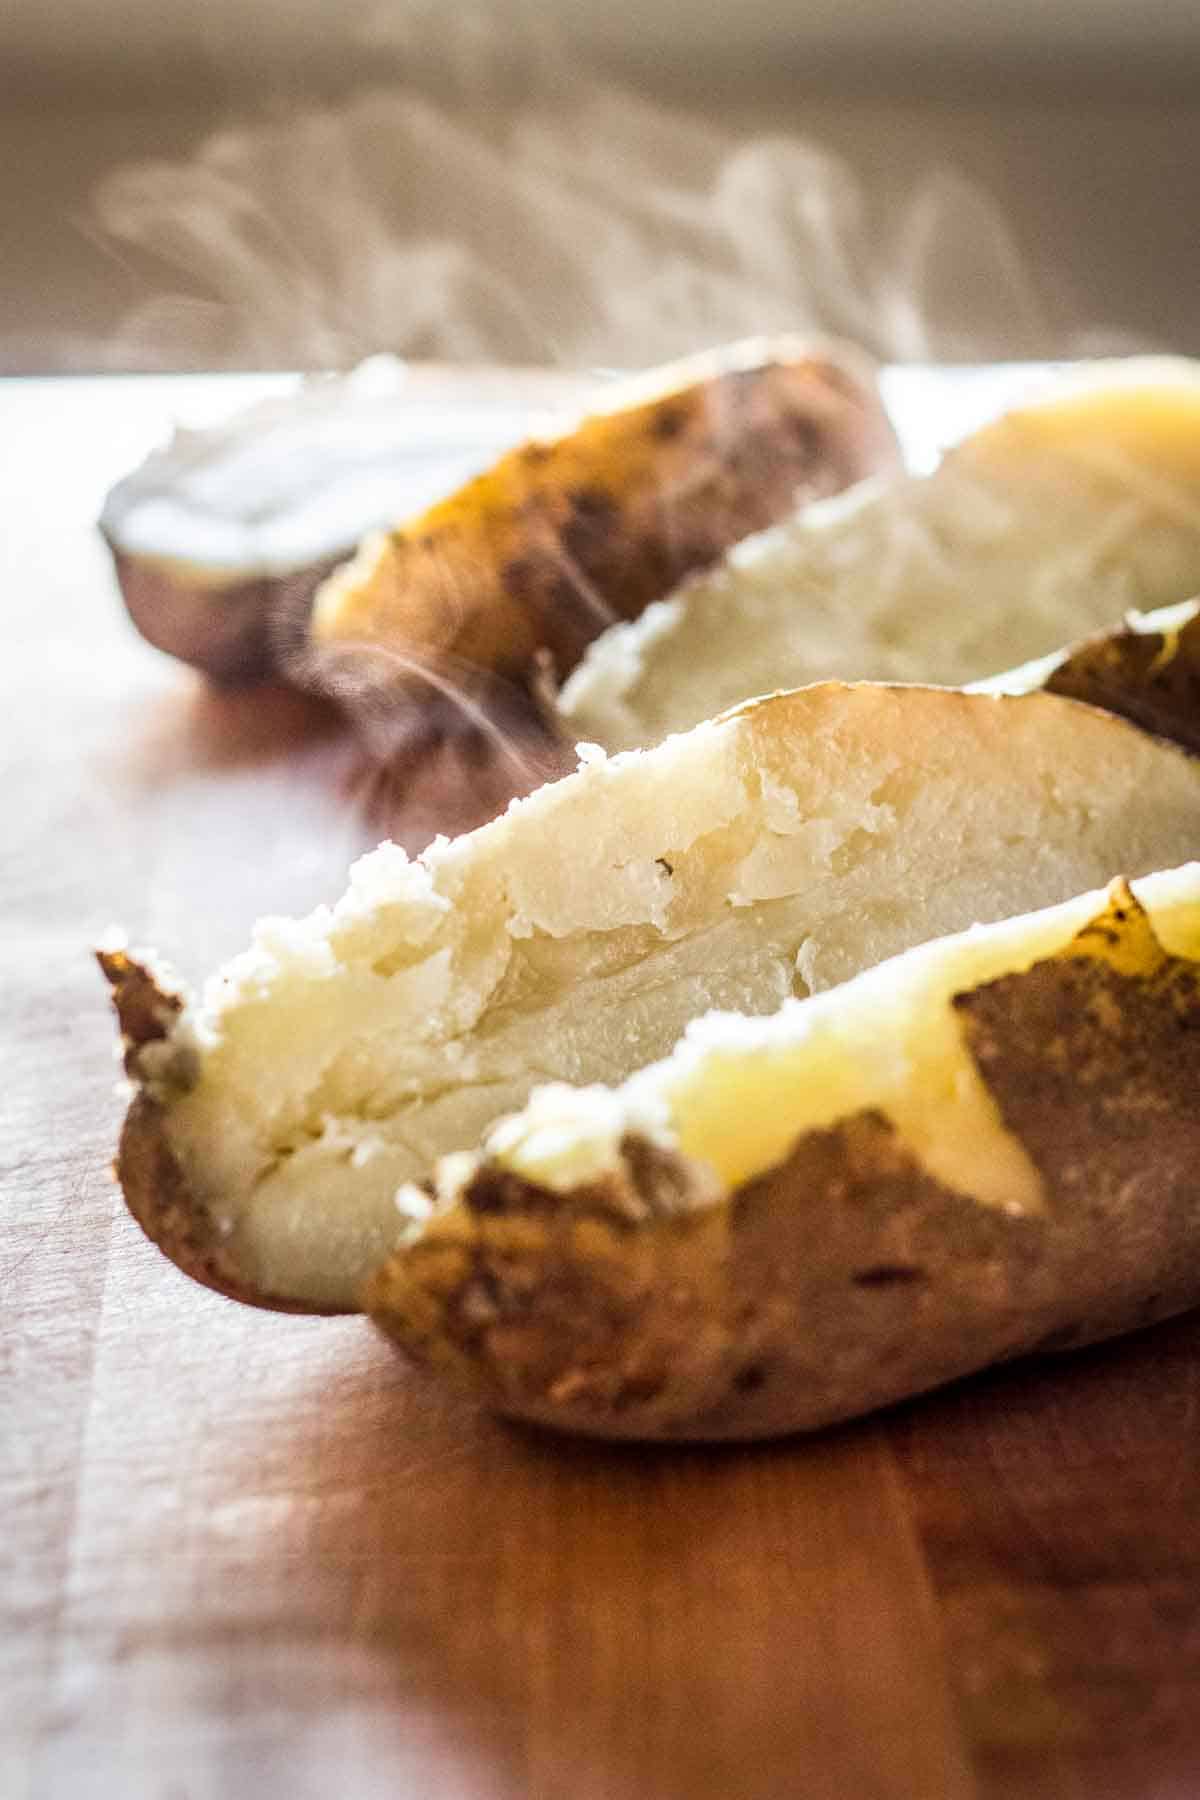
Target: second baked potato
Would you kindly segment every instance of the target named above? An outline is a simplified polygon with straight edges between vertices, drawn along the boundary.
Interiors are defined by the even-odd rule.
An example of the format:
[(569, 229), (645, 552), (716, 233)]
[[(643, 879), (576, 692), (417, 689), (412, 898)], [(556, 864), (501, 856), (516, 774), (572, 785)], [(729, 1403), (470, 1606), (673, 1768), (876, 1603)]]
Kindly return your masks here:
[(672, 1057), (615, 1089), (546, 1088), (489, 1134), (482, 1154), (444, 1168), (425, 1228), (368, 1281), (365, 1306), (416, 1359), (467, 1383), (494, 1408), (548, 1425), (612, 1438), (752, 1438), (823, 1426), (1024, 1352), (1068, 1349), (1200, 1304), (1200, 864), (1111, 891), (925, 946), (765, 1020), (715, 1014), (693, 1026)]
[[(614, 1084), (669, 1052), (690, 1021), (716, 1007), (766, 1016), (794, 997), (818, 994), (926, 939), (1064, 900), (1125, 870), (1133, 877), (1184, 860), (1196, 845), (1200, 763), (1121, 720), (1055, 695), (993, 698), (943, 690), (828, 684), (765, 700), (645, 753), (593, 762), (467, 837), (435, 845), (416, 862), (388, 846), (358, 864), (344, 900), (304, 921), (264, 920), (253, 947), (186, 1004), (125, 955), (108, 958), (139, 1095), (125, 1130), (120, 1167), (128, 1200), (150, 1234), (202, 1280), (264, 1303), (325, 1309), (358, 1307), (366, 1281), (418, 1223), (406, 1200), (446, 1155), (472, 1151), (497, 1117), (520, 1109), (540, 1083)], [(949, 1183), (971, 1139), (930, 1154), (933, 1172)]]
[(930, 475), (886, 474), (741, 544), (630, 625), (614, 625), (591, 645), (559, 697), (564, 733), (618, 750), (653, 743), (754, 694), (825, 678), (965, 683), (1048, 652), (1131, 611), (1184, 602), (1200, 592), (1200, 367), (1179, 359), (1133, 359), (1091, 369), (1086, 381), (1006, 414), (953, 447)]

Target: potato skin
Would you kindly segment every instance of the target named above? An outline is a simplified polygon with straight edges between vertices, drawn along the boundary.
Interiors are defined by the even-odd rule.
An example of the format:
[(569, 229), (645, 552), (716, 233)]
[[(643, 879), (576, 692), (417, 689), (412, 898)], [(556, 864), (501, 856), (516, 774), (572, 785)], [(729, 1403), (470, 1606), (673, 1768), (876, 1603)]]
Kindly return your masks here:
[[(898, 458), (896, 441), (863, 358), (853, 351), (819, 351), (782, 338), (719, 349), (663, 371), (679, 390), (594, 415), (558, 439), (526, 446), (502, 458), (490, 473), (392, 535), (417, 547), (399, 574), (416, 601), (379, 620), (382, 644), (419, 654), (444, 651), (446, 617), (462, 607), (485, 623), (490, 607), (502, 608), (489, 648), (503, 652), (510, 623), (544, 601), (552, 615), (564, 592), (578, 615), (581, 588), (561, 582), (564, 567), (612, 563), (613, 580), (639, 589), (636, 612), (696, 565), (809, 496), (831, 493)], [(186, 435), (182, 447), (159, 452), (110, 490), (99, 523), (128, 613), (143, 638), (225, 686), (252, 684), (275, 675), (324, 683), (335, 647), (313, 658), (306, 640), (313, 599), (324, 582), (355, 554), (356, 540), (328, 537), (312, 560), (276, 570), (171, 555), (169, 542), (149, 553), (129, 527), (130, 513), (146, 495), (185, 481), (197, 447), (218, 460), (286, 418), (290, 402), (267, 404), (224, 427)], [(321, 482), (320, 452), (308, 448), (299, 460), (293, 509), (300, 514)], [(351, 636), (373, 635), (372, 620), (388, 597), (379, 587), (347, 623)], [(598, 556), (592, 541), (613, 528), (620, 539), (613, 559)], [(556, 593), (544, 573), (550, 540), (557, 542)], [(543, 639), (525, 629), (521, 674)], [(508, 528), (497, 535), (491, 502), (508, 508)], [(494, 675), (507, 673), (507, 663), (493, 654), (479, 666)], [(453, 582), (438, 585), (442, 555), (452, 558)], [(647, 503), (652, 494), (674, 501), (656, 510)], [(613, 592), (600, 603), (620, 608)], [(329, 415), (337, 423), (336, 388)], [(312, 394), (295, 402), (303, 413)], [(487, 518), (473, 516), (482, 500)]]
[(1090, 703), (1127, 719), (1156, 736), (1166, 738), (1200, 755), (1200, 608), (1174, 632), (1146, 632), (1127, 627), (1092, 637), (1073, 647), (1045, 681), (1045, 690)]
[(868, 379), (842, 357), (817, 353), (749, 362), (717, 354), (704, 378), (640, 404), (593, 416), (559, 439), (526, 443), (427, 513), (382, 538), (318, 593), (312, 622), (313, 678), (332, 680), (351, 708), (357, 698), (352, 673), (373, 694), (379, 687), (421, 690), (423, 665), (454, 679), (490, 676), (527, 683), (538, 652), (546, 653), (556, 679), (570, 671), (592, 639), (617, 619), (632, 619), (738, 540), (777, 521), (803, 501), (831, 495), (899, 459), (894, 434)]
[(947, 1189), (924, 1172), (881, 1112), (864, 1112), (800, 1137), (782, 1164), (712, 1203), (687, 1208), (698, 1172), (679, 1158), (630, 1137), (618, 1173), (566, 1195), (548, 1193), (494, 1164), (482, 1165), (452, 1208), (371, 1278), (364, 1304), (415, 1360), (465, 1379), (492, 1407), (517, 1417), (599, 1437), (672, 1440), (751, 1439), (816, 1428), (920, 1392), (1004, 1358), (1075, 1347), (1179, 1312), (1200, 1301), (1200, 964), (1163, 953), (1129, 888), (1116, 884), (1108, 910), (1059, 955), (956, 997), (954, 1006), (977, 1067), (1045, 1184), (1045, 1211), (1016, 1215)]
[(275, 675), (298, 641), (302, 643), (314, 594), (342, 559), (335, 556), (289, 574), (216, 579), (183, 563), (134, 554), (122, 548), (118, 536), (105, 532), (126, 611), (142, 637), (155, 647), (201, 670), (216, 687), (235, 688), (260, 683)]

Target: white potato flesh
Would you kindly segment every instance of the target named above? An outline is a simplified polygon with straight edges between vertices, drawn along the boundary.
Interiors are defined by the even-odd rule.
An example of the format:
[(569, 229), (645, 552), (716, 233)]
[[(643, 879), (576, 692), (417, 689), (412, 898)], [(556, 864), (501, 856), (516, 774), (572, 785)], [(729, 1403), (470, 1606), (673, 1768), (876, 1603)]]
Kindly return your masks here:
[(931, 475), (880, 476), (744, 542), (632, 624), (611, 627), (592, 644), (559, 698), (568, 729), (613, 751), (653, 743), (753, 695), (827, 678), (969, 683), (1040, 656), (1135, 611), (1177, 604), (1200, 593), (1200, 373), (1194, 363), (1172, 359), (1134, 359), (1083, 388), (1006, 415), (955, 447)]
[(1192, 852), (1200, 809), (1200, 763), (1113, 717), (1047, 694), (1008, 698), (830, 683), (764, 701), (647, 752), (592, 762), (467, 837), (435, 845), (416, 863), (389, 845), (359, 863), (343, 901), (302, 921), (264, 920), (252, 948), (215, 978), (165, 1042), (142, 1050), (141, 1077), (165, 1104), (164, 1130), (191, 1192), (211, 1212), (238, 1262), (261, 1290), (327, 1305), (352, 1304), (363, 1275), (411, 1229), (411, 1188), (444, 1154), (475, 1149), (487, 1128), (545, 1082), (614, 1084), (669, 1052), (690, 1021), (716, 1008), (764, 1016), (791, 998), (828, 989), (916, 943), (1064, 900), (1110, 879), (1176, 865)]
[[(1044, 1203), (1041, 1179), (1019, 1142), (1005, 1126), (970, 1054), (950, 1002), (956, 996), (1058, 954), (1111, 903), (1099, 889), (1046, 909), (922, 944), (821, 995), (787, 1003), (769, 1018), (715, 1012), (691, 1024), (669, 1058), (636, 1073), (617, 1089), (550, 1086), (535, 1091), (525, 1110), (496, 1124), (483, 1146), (494, 1162), (544, 1187), (564, 1191), (618, 1169), (625, 1135), (638, 1132), (700, 1164), (697, 1198), (729, 1192), (781, 1163), (801, 1133), (827, 1127), (868, 1108), (881, 1110), (925, 1170), (953, 1191), (1012, 1212), (1037, 1213)], [(1133, 889), (1158, 943), (1168, 954), (1200, 961), (1200, 862), (1145, 877)], [(439, 1185), (447, 1199), (466, 1181), (478, 1158), (444, 1164)]]

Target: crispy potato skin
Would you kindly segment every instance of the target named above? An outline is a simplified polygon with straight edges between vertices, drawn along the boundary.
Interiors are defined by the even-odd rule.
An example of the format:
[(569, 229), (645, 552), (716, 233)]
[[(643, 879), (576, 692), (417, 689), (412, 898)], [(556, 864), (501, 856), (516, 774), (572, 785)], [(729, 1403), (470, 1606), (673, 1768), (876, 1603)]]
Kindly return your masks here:
[(612, 1438), (715, 1440), (764, 1437), (822, 1426), (926, 1390), (1003, 1358), (1084, 1344), (1170, 1315), (1200, 1301), (1200, 964), (1164, 954), (1129, 888), (1116, 883), (1109, 909), (1058, 956), (959, 996), (954, 1003), (967, 1044), (1002, 1114), (1044, 1178), (1045, 1212), (1017, 1216), (947, 1189), (925, 1174), (882, 1113), (867, 1111), (801, 1137), (783, 1163), (714, 1203), (687, 1209), (697, 1172), (675, 1157), (631, 1137), (612, 1178), (566, 1195), (548, 1193), (495, 1165), (483, 1165), (454, 1206), (371, 1278), (364, 1302), (380, 1326), (420, 1362), (458, 1376), (501, 1412), (567, 1430)]
[(1194, 753), (1200, 753), (1200, 617), (1199, 613), (1173, 634), (1138, 632), (1129, 627), (1090, 638), (1075, 647), (1046, 680), (1046, 690), (1087, 702), (1124, 717), (1155, 735), (1172, 740)]
[(137, 1078), (137, 1055), (148, 1044), (165, 1041), (184, 1004), (178, 996), (163, 989), (147, 967), (121, 950), (102, 949), (97, 952), (97, 961), (110, 986), (122, 1039), (123, 1064), (129, 1076)]
[(312, 629), (318, 675), (358, 671), (364, 681), (417, 685), (422, 662), (454, 678), (481, 674), (526, 682), (538, 651), (546, 651), (556, 678), (565, 676), (591, 640), (616, 619), (631, 619), (743, 537), (776, 521), (803, 501), (833, 494), (898, 459), (894, 435), (875, 394), (839, 361), (816, 356), (726, 369), (647, 403), (592, 417), (561, 439), (524, 444), (429, 512), (380, 540), (374, 555), (337, 578), (318, 595)]

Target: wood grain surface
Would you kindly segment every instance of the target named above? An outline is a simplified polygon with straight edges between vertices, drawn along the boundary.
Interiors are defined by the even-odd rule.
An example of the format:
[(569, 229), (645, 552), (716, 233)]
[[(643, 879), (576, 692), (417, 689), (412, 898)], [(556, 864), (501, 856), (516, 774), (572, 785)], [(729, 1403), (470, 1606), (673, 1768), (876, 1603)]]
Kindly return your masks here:
[[(1193, 1318), (1064, 1361), (997, 1372), (887, 1416), (811, 1439), (749, 1449), (650, 1451), (571, 1444), (486, 1419), (415, 1374), (360, 1321), (307, 1321), (247, 1311), (187, 1283), (125, 1217), (107, 1170), (120, 1111), (111, 1019), (89, 948), (116, 921), (196, 979), (243, 942), (252, 916), (336, 896), (350, 856), (372, 839), (352, 750), (327, 714), (279, 692), (222, 700), (139, 642), (124, 622), (92, 521), (104, 483), (122, 471), (182, 387), (114, 383), (0, 384), (0, 560), (10, 647), (0, 661), (4, 827), (0, 839), (4, 1068), (0, 1132), (0, 1793), (15, 1800), (308, 1800), (333, 1795), (461, 1800), (1176, 1800), (1200, 1793), (1200, 1321)], [(479, 397), (467, 380), (429, 375), (424, 393), (442, 407)], [(520, 431), (532, 396), (516, 376), (490, 390)], [(403, 809), (393, 823), (419, 837), (429, 821)]]

